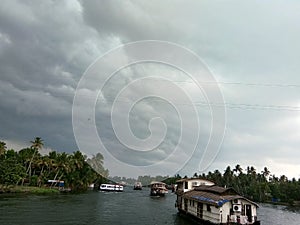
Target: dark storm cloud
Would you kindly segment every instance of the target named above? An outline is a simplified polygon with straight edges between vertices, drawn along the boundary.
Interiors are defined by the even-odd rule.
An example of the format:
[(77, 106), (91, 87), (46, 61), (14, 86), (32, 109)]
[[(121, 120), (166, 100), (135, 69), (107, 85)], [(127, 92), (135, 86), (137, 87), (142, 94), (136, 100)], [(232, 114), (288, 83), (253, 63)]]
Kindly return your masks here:
[[(284, 167), (290, 169), (285, 173), (297, 176), (297, 161), (300, 136), (299, 125), (299, 111), (267, 107), (263, 110), (253, 109), (245, 109), (245, 105), (275, 105), (300, 107), (299, 85), (293, 88), (285, 86), (269, 86), (273, 84), (300, 84), (299, 68), (300, 48), (300, 31), (298, 26), (300, 5), (297, 1), (272, 1), (272, 3), (257, 1), (232, 1), (226, 2), (200, 1), (185, 2), (179, 1), (72, 1), (27, 1), (5, 0), (1, 2), (0, 15), (0, 138), (25, 143), (37, 136), (41, 136), (49, 147), (65, 151), (72, 151), (77, 149), (72, 128), (72, 104), (77, 84), (87, 67), (98, 57), (120, 44), (143, 39), (156, 39), (175, 42), (189, 48), (200, 56), (209, 66), (220, 81), (246, 83), (236, 85), (220, 84), (227, 104), (237, 104), (240, 108), (227, 108), (227, 125), (228, 129), (220, 154), (210, 169), (240, 162), (244, 165), (253, 164), (260, 166), (270, 163), (269, 168), (278, 171)], [(114, 80), (113, 84), (105, 90), (106, 97), (116, 95), (123, 85), (135, 79), (143, 70), (132, 70), (119, 79)], [(147, 129), (149, 108), (145, 106), (136, 111), (137, 115), (134, 119), (136, 132), (143, 137), (147, 136)], [(172, 71), (150, 68), (157, 75), (164, 76), (165, 72), (173, 73)], [(176, 141), (176, 133), (170, 133), (169, 147), (173, 146)], [(110, 111), (108, 107), (97, 107), (104, 116)], [(196, 96), (190, 83), (181, 83)], [(110, 131), (104, 134), (108, 142), (113, 140)], [(99, 122), (106, 126), (106, 119), (98, 117)], [(96, 79), (94, 82), (96, 89), (98, 84)], [(204, 130), (209, 129), (205, 123)], [(142, 94), (141, 91), (131, 94)], [(115, 142), (110, 145), (115, 148)], [(168, 119), (175, 120), (175, 116)], [(178, 78), (175, 72), (174, 79)], [(246, 85), (252, 83), (259, 85)]]
[(80, 11), (64, 2), (56, 3), (49, 1), (40, 2), (4, 1), (0, 10), (0, 18), (1, 50), (0, 54), (1, 94), (1, 124), (5, 124), (1, 129), (1, 136), (6, 138), (27, 141), (35, 136), (43, 136), (43, 139), (50, 140), (47, 144), (55, 148), (64, 148), (74, 150), (74, 140), (71, 125), (71, 111), (72, 101), (77, 82), (85, 68), (88, 57), (95, 57), (84, 52), (77, 52), (86, 38), (81, 36), (82, 31), (89, 34), (89, 29), (83, 27), (80, 23)]

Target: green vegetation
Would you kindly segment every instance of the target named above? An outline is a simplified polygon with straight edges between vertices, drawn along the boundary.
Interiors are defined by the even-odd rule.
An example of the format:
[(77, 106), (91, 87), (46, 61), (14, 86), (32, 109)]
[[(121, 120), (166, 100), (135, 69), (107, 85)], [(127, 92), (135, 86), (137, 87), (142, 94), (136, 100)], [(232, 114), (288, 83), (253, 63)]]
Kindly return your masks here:
[(2, 192), (9, 193), (24, 193), (41, 194), (56, 194), (61, 192), (57, 189), (49, 188), (44, 188), (28, 186), (23, 186), (5, 185), (0, 185), (0, 189)]
[(92, 183), (96, 183), (96, 185), (106, 181), (105, 177), (108, 177), (108, 170), (105, 170), (103, 166), (103, 156), (99, 153), (91, 158), (88, 158), (79, 151), (68, 154), (64, 152), (60, 153), (53, 151), (46, 155), (41, 155), (39, 151), (43, 146), (43, 141), (40, 137), (36, 137), (31, 143), (31, 146), (18, 151), (12, 149), (8, 150), (5, 142), (0, 141), (0, 192), (20, 192), (43, 193), (50, 193), (57, 192), (57, 188), (58, 184), (53, 182), (49, 184), (47, 180), (57, 180), (64, 181), (64, 189), (69, 189), (75, 192), (87, 190), (88, 186)]
[[(0, 141), (0, 192), (8, 192), (53, 193), (57, 192), (57, 184), (53, 183), (47, 183), (48, 180), (64, 180), (64, 188), (77, 192), (87, 190), (88, 186), (93, 182), (97, 188), (98, 184), (109, 182), (106, 178), (108, 175), (108, 170), (104, 169), (103, 164), (103, 156), (99, 153), (91, 158), (88, 158), (79, 151), (68, 154), (64, 152), (60, 153), (53, 151), (46, 155), (41, 155), (40, 150), (43, 146), (43, 140), (37, 136), (31, 143), (31, 146), (18, 151), (12, 149), (8, 150), (5, 142)], [(257, 202), (273, 202), (293, 204), (300, 201), (300, 179), (294, 179), (290, 180), (284, 175), (277, 177), (270, 172), (266, 166), (261, 172), (257, 172), (253, 166), (247, 167), (244, 172), (240, 165), (236, 165), (233, 169), (229, 166), (225, 169), (223, 173), (217, 170), (199, 175), (195, 172), (194, 177), (197, 177), (210, 180), (221, 186), (232, 187), (242, 195)], [(139, 176), (137, 180), (142, 182), (144, 186), (155, 180), (162, 180), (168, 184), (173, 184), (181, 178), (178, 174), (174, 177), (165, 177), (159, 176), (153, 177), (147, 176)], [(112, 180), (118, 182), (122, 181), (128, 184), (133, 184), (136, 180), (131, 178), (119, 177), (113, 177)]]
[(248, 166), (244, 172), (240, 165), (236, 165), (232, 170), (229, 165), (225, 170), (223, 174), (218, 170), (204, 174), (199, 175), (195, 172), (194, 177), (197, 177), (213, 181), (216, 185), (230, 187), (234, 188), (237, 191), (242, 195), (248, 198), (258, 202), (266, 202), (295, 204), (300, 201), (300, 179), (296, 180), (294, 177), (291, 181), (284, 175), (277, 177), (275, 175), (271, 175), (271, 173), (266, 166), (261, 172), (257, 172), (253, 166)]
[[(240, 165), (236, 165), (233, 169), (229, 166), (225, 169), (223, 173), (218, 170), (211, 172), (200, 174), (195, 173), (193, 177), (205, 179), (213, 181), (217, 185), (225, 187), (232, 187), (242, 195), (257, 202), (265, 202), (283, 204), (300, 204), (300, 179), (296, 180), (294, 177), (291, 181), (284, 175), (277, 177), (269, 171), (270, 170), (266, 167), (259, 173), (253, 166), (249, 166), (244, 170)], [(178, 174), (173, 177), (165, 177), (159, 176), (153, 177), (148, 175), (140, 176), (136, 179), (117, 176), (110, 178), (115, 181), (133, 185), (135, 181), (140, 181), (144, 185), (149, 185), (153, 180), (162, 181), (169, 185), (175, 184), (177, 180), (183, 178)]]

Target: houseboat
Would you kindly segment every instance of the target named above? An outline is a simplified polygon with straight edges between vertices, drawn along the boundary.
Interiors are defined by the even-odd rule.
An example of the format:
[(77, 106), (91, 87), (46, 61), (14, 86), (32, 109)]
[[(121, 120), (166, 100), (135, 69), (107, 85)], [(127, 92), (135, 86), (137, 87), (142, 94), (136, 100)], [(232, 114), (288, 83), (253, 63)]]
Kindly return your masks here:
[(190, 190), (188, 184), (194, 182), (187, 179), (183, 181), (179, 181), (179, 183), (188, 183), (187, 186), (181, 186), (181, 184), (176, 192), (177, 196), (176, 204), (175, 205), (180, 213), (196, 219), (205, 224), (217, 224), (221, 225), (230, 224), (260, 224), (257, 218), (257, 211), (258, 205), (254, 202), (240, 195), (232, 188), (225, 188), (214, 185), (211, 181), (207, 181), (207, 184), (202, 184), (198, 186), (193, 186)]
[(142, 183), (140, 182), (135, 182), (133, 189), (136, 190), (142, 190)]
[(162, 182), (153, 181), (152, 183), (151, 181), (150, 188), (151, 188), (150, 191), (150, 195), (153, 196), (163, 196), (168, 193), (168, 189), (166, 188), (166, 184)]
[(99, 191), (108, 191), (117, 192), (121, 192), (123, 191), (123, 187), (122, 185), (112, 184), (101, 184), (99, 189), (101, 190)]
[(184, 178), (179, 180), (176, 183), (176, 190), (179, 190), (185, 192), (192, 190), (196, 187), (202, 185), (211, 186), (216, 184), (212, 182), (211, 181), (199, 178)]

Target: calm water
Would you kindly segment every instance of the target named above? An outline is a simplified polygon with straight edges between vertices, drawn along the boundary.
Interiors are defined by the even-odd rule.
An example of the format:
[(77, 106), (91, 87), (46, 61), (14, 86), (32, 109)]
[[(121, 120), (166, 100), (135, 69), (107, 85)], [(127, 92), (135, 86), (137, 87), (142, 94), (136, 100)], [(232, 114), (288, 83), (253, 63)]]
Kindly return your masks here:
[[(116, 225), (157, 225), (190, 225), (194, 223), (186, 218), (179, 217), (174, 206), (176, 196), (173, 194), (168, 194), (165, 198), (149, 197), (149, 189), (145, 189), (141, 191), (134, 191), (127, 187), (123, 193), (88, 192), (84, 194), (74, 195), (42, 196), (26, 195), (8, 196), (0, 195), (0, 225), (33, 225), (37, 224), (50, 225), (83, 225), (87, 224)], [(263, 224), (277, 225), (300, 225), (300, 210), (290, 210), (285, 207), (279, 206), (262, 205), (259, 209), (259, 217)]]

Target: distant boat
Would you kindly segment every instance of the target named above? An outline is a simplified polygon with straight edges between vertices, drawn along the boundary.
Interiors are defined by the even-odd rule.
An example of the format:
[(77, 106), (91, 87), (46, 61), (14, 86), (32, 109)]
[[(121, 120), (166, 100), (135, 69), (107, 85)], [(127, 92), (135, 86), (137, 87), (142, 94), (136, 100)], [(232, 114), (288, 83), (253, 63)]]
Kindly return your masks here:
[(168, 193), (168, 189), (166, 188), (166, 184), (162, 182), (153, 181), (152, 183), (151, 181), (150, 188), (151, 188), (150, 193), (151, 196), (163, 196)]
[(94, 190), (95, 184), (93, 183), (88, 186), (88, 190)]
[(142, 190), (142, 183), (140, 182), (135, 182), (134, 187), (133, 189), (136, 190)]
[(100, 187), (100, 191), (106, 191), (117, 192), (121, 192), (123, 191), (123, 187), (122, 185), (112, 184), (101, 184)]

